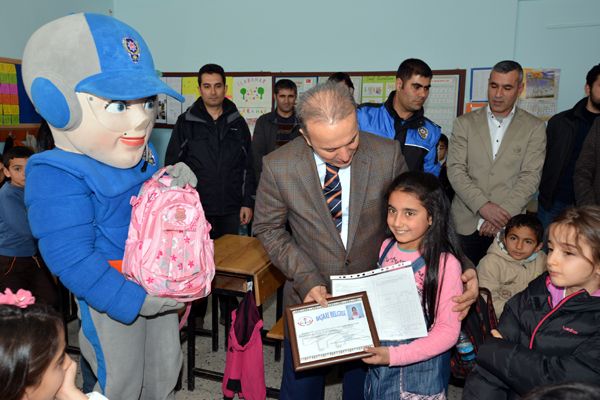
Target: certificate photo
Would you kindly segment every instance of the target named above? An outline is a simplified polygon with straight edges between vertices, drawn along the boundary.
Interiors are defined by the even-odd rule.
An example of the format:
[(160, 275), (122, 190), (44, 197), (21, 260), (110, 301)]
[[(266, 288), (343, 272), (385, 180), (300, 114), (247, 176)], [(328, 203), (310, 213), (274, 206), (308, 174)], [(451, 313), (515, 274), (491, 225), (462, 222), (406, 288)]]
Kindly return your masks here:
[(289, 332), (295, 371), (301, 371), (326, 365), (362, 358), (369, 355), (363, 348), (370, 346), (378, 346), (379, 342), (366, 292), (362, 292), (353, 294), (330, 298), (327, 307), (322, 307), (317, 303), (310, 303), (293, 306), (286, 309), (286, 318)]

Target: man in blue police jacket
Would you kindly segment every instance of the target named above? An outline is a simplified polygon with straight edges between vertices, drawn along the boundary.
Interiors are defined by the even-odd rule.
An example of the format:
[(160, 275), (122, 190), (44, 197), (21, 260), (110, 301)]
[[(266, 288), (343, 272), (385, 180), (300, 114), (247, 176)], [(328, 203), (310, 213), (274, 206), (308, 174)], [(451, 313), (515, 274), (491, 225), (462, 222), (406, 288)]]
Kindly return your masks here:
[(424, 61), (417, 59), (406, 59), (399, 66), (396, 76), (396, 90), (391, 93), (384, 104), (364, 104), (358, 110), (359, 129), (381, 136), (398, 140), (409, 170), (420, 170), (437, 175), (439, 174), (439, 165), (436, 169), (436, 147), (441, 134), (441, 127), (424, 116), (423, 106), (429, 94), (433, 74), (431, 69)]

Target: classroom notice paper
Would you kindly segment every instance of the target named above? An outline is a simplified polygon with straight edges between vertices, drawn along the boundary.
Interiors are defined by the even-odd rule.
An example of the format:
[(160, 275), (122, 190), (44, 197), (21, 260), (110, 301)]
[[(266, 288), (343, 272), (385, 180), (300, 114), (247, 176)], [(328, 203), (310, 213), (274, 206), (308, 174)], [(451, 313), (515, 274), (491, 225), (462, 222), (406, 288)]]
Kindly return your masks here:
[(332, 296), (338, 296), (362, 291), (366, 291), (372, 311), (378, 335), (380, 340), (402, 340), (427, 336), (427, 330), (419, 296), (417, 292), (416, 284), (410, 262), (401, 263), (357, 274), (331, 276), (332, 288)]

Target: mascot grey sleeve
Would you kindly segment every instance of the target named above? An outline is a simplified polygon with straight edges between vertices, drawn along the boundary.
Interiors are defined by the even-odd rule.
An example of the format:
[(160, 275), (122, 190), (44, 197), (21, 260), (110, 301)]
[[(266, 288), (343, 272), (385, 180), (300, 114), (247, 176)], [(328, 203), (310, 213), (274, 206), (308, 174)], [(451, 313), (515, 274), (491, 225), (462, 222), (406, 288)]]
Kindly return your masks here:
[[(41, 253), (51, 270), (78, 299), (82, 321), (80, 337), (82, 352), (97, 374), (100, 385), (109, 398), (168, 398), (173, 388), (142, 384), (142, 380), (153, 374), (147, 368), (156, 368), (153, 380), (165, 382), (165, 373), (144, 352), (144, 348), (161, 347), (147, 342), (151, 336), (150, 326), (168, 320), (168, 339), (177, 334), (176, 314), (147, 319), (139, 314), (147, 296), (143, 288), (125, 279), (119, 269), (123, 254), (131, 213), (130, 199), (156, 170), (154, 151), (148, 142), (156, 116), (156, 94), (163, 93), (182, 101), (182, 97), (160, 80), (155, 70), (152, 56), (143, 38), (131, 27), (112, 17), (96, 14), (73, 14), (48, 23), (37, 30), (28, 41), (23, 55), (22, 68), (25, 87), (36, 109), (49, 123), (57, 148), (33, 156), (27, 166), (26, 203), (33, 235), (38, 238)], [(176, 368), (181, 359), (178, 343), (168, 354), (160, 354), (165, 360), (164, 368)], [(149, 385), (159, 394), (141, 391)]]

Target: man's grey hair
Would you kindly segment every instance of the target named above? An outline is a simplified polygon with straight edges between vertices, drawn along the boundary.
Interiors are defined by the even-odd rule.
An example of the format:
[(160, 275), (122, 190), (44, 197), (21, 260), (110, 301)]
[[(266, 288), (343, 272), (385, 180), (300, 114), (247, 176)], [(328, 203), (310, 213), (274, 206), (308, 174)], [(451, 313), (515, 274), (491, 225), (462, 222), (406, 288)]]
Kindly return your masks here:
[(328, 82), (315, 86), (301, 95), (296, 108), (297, 116), (299, 117), (304, 134), (308, 134), (306, 126), (307, 121), (334, 124), (343, 119), (356, 112), (356, 104), (353, 96), (347, 86), (336, 82)]
[(514, 71), (518, 71), (518, 81), (520, 84), (523, 80), (523, 69), (519, 63), (515, 61), (509, 60), (506, 60), (496, 63), (492, 69), (492, 71), (499, 73), (505, 74)]

